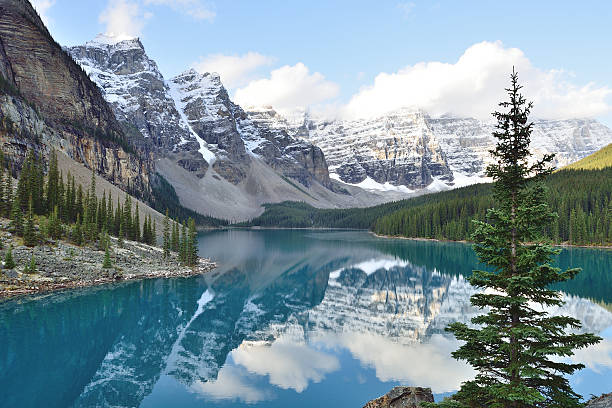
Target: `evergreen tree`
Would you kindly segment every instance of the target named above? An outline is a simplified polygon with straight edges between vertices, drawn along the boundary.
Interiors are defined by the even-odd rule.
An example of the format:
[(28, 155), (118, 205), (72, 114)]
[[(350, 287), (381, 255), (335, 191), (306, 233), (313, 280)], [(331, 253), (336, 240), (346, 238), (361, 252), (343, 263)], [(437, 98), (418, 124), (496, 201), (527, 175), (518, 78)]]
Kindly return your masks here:
[(38, 215), (42, 215), (46, 213), (46, 204), (44, 198), (44, 185), (44, 170), (42, 162), (42, 158), (36, 156), (35, 158), (30, 179), (30, 184), (29, 193), (32, 197), (36, 197), (37, 199), (33, 201), (33, 209), (34, 213)]
[(71, 175), (68, 171), (65, 186), (63, 205), (60, 212), (60, 217), (63, 222), (68, 223), (72, 223), (71, 216), (72, 212), (71, 201), (72, 190), (71, 189)]
[(170, 222), (168, 214), (168, 210), (166, 208), (166, 211), (163, 223), (163, 248), (164, 258), (168, 258), (170, 254), (171, 247), (170, 236), (170, 226), (169, 224)]
[(61, 222), (59, 218), (59, 210), (57, 206), (49, 216), (47, 223), (47, 233), (49, 237), (53, 239), (57, 239), (61, 238), (62, 234), (62, 227)]
[[(75, 200), (74, 219), (76, 220), (77, 216), (80, 216), (81, 221), (84, 222), (84, 213), (83, 192), (82, 186), (83, 185), (79, 184), (77, 190)], [(74, 180), (73, 178), (73, 182), (74, 184)]]
[(73, 227), (71, 235), (71, 238), (74, 244), (78, 246), (82, 245), (83, 241), (83, 236), (81, 222), (81, 218), (80, 214), (77, 214), (77, 217), (76, 222)]
[(141, 242), (144, 243), (148, 243), (149, 236), (148, 229), (148, 215), (145, 215), (145, 219), (144, 219), (141, 237)]
[(6, 176), (6, 181), (5, 186), (6, 196), (5, 215), (7, 218), (11, 218), (14, 198), (13, 185), (12, 168), (10, 164)]
[(197, 237), (197, 232), (195, 226), (195, 221), (191, 218), (189, 218), (188, 225), (188, 238), (186, 256), (186, 263), (190, 266), (196, 266), (198, 258)]
[(172, 229), (171, 246), (171, 250), (178, 253), (179, 251), (179, 228), (178, 223), (173, 220), (172, 223)]
[(132, 228), (132, 239), (135, 241), (141, 241), (140, 225), (139, 208), (139, 204), (137, 200), (136, 203), (133, 219)]
[(487, 212), (487, 222), (476, 222), (475, 243), (474, 248), (481, 262), (490, 266), (492, 271), (474, 271), (469, 280), (472, 285), (487, 291), (473, 295), (471, 301), (473, 306), (490, 310), (487, 314), (472, 318), (473, 328), (458, 322), (450, 325), (448, 329), (464, 344), (452, 354), (455, 358), (467, 361), (477, 370), (476, 378), (463, 384), (460, 391), (453, 397), (456, 402), (449, 406), (520, 408), (535, 407), (580, 407), (579, 396), (571, 388), (566, 377), (584, 366), (562, 362), (561, 358), (572, 355), (574, 349), (596, 344), (601, 339), (591, 334), (570, 334), (565, 330), (580, 328), (580, 321), (566, 316), (551, 316), (539, 306), (558, 306), (563, 304), (560, 293), (549, 289), (549, 285), (571, 279), (579, 272), (576, 268), (565, 271), (550, 266), (552, 255), (557, 252), (549, 245), (541, 243), (542, 229), (555, 218), (545, 202), (545, 192), (539, 178), (551, 172), (547, 167), (553, 156), (547, 156), (533, 164), (529, 164), (530, 154), (528, 149), (533, 124), (527, 121), (533, 104), (527, 104), (520, 91), (517, 74), (513, 72), (508, 93), (510, 101), (500, 103), (500, 107), (508, 111), (493, 113), (498, 122), (493, 136), (499, 139), (496, 148), (491, 152), (496, 162), (487, 168), (487, 175), (494, 180), (494, 194), (499, 206)]
[(2, 188), (4, 191), (4, 205), (2, 209), (2, 213), (0, 215), (7, 218), (11, 218), (12, 207), (13, 205), (13, 177), (10, 162), (3, 179)]
[(108, 197), (106, 215), (106, 228), (111, 234), (116, 235), (117, 233), (114, 229), (114, 213), (112, 199), (112, 194), (113, 193), (109, 192)]
[(12, 202), (11, 221), (10, 227), (15, 234), (19, 236), (23, 236), (23, 214), (20, 202), (20, 198), (18, 194), (16, 194)]
[(124, 234), (127, 239), (132, 239), (132, 218), (131, 220), (132, 214), (132, 205), (131, 196), (127, 193), (126, 196), (123, 208), (122, 223)]
[[(155, 245), (155, 239), (154, 226), (151, 215), (147, 215), (145, 218), (145, 231), (143, 231), (143, 242), (144, 242), (149, 245)], [(146, 230), (146, 235), (145, 233)]]
[(35, 246), (37, 243), (36, 234), (34, 226), (33, 213), (33, 201), (31, 196), (29, 202), (29, 208), (28, 213), (24, 227), (24, 231), (23, 235), (24, 241), (24, 245), (31, 247)]
[(115, 210), (114, 224), (113, 227), (114, 234), (118, 236), (119, 234), (120, 228), (122, 224), (123, 212), (121, 206), (119, 197), (117, 197), (117, 206)]
[(84, 219), (86, 227), (87, 234), (90, 241), (95, 241), (98, 235), (98, 230), (97, 211), (98, 209), (96, 193), (96, 183), (95, 170), (92, 168), (90, 183), (90, 188), (87, 194), (86, 203), (86, 215)]
[(73, 174), (71, 178), (69, 174), (70, 184), (70, 192), (68, 196), (66, 205), (68, 208), (67, 210), (69, 215), (67, 221), (72, 222), (76, 221), (77, 217), (78, 208), (77, 201), (77, 193), (75, 179)]
[(99, 202), (97, 215), (98, 229), (100, 231), (104, 230), (106, 227), (107, 221), (106, 216), (107, 218), (107, 208), (106, 195), (106, 191), (103, 191), (103, 196), (101, 201)]
[(24, 210), (31, 192), (29, 188), (29, 182), (33, 158), (33, 152), (30, 150), (27, 151), (26, 157), (22, 165), (22, 168), (18, 180), (16, 194), (22, 207), (21, 209)]
[(103, 230), (99, 235), (98, 244), (99, 249), (104, 249), (110, 246), (110, 237), (107, 231)]
[(119, 247), (123, 248), (124, 242), (124, 234), (125, 236), (124, 229), (124, 224), (122, 223), (121, 222), (118, 237), (118, 243)]
[(14, 269), (16, 265), (15, 264), (12, 254), (12, 246), (9, 246), (9, 247), (5, 255), (4, 264), (4, 268), (7, 269)]
[(89, 197), (87, 192), (87, 195), (85, 199), (85, 203), (84, 207), (82, 227), (83, 238), (84, 242), (90, 240), (91, 238), (92, 233), (90, 227), (91, 227), (89, 211), (89, 205), (86, 204), (89, 202)]
[(103, 264), (103, 269), (110, 269), (113, 267), (110, 256), (109, 247), (107, 244), (105, 251), (104, 259)]
[(179, 255), (179, 259), (181, 263), (186, 264), (187, 260), (188, 242), (187, 227), (185, 223), (183, 223), (182, 226), (180, 241)]
[(53, 211), (55, 207), (60, 203), (58, 202), (59, 196), (59, 173), (58, 169), (57, 154), (54, 148), (51, 152), (49, 160), (49, 166), (48, 177), (46, 192), (46, 208), (49, 213)]
[[(63, 175), (60, 171), (59, 175), (58, 184), (57, 202), (56, 206), (58, 207), (58, 219), (66, 221), (67, 219), (65, 207), (65, 201), (66, 187), (63, 180)], [(53, 211), (54, 207), (48, 211), (51, 212)]]
[(34, 254), (32, 253), (30, 261), (26, 266), (24, 269), (24, 273), (29, 274), (34, 274), (37, 272), (37, 268)]
[(151, 236), (151, 245), (152, 245), (156, 246), (157, 244), (156, 224), (156, 220), (154, 219), (153, 219), (153, 224)]

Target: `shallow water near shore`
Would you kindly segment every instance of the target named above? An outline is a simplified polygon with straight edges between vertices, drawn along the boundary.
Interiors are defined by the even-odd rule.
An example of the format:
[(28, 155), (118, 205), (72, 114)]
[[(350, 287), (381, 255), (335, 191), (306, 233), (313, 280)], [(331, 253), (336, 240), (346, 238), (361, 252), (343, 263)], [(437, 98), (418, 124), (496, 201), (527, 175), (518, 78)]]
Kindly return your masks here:
[[(216, 271), (200, 277), (131, 282), (8, 301), (0, 304), (0, 407), (77, 407), (94, 406), (191, 407), (212, 406), (305, 407), (320, 406), (359, 407), (398, 384), (432, 387), (437, 400), (451, 393), (473, 374), (471, 368), (449, 356), (458, 344), (444, 329), (451, 321), (467, 321), (479, 312), (469, 305), (469, 296), (475, 292), (464, 278), (478, 265), (471, 247), (465, 244), (376, 238), (365, 231), (229, 230), (200, 233), (200, 254), (219, 263)], [(588, 368), (570, 378), (575, 390), (586, 397), (612, 391), (612, 250), (572, 248), (563, 250), (556, 261), (560, 267), (581, 267), (585, 270), (573, 281), (559, 286), (568, 301), (564, 307), (551, 310), (554, 314), (568, 314), (583, 320), (585, 330), (606, 338), (602, 344), (578, 352), (573, 361), (584, 363)]]

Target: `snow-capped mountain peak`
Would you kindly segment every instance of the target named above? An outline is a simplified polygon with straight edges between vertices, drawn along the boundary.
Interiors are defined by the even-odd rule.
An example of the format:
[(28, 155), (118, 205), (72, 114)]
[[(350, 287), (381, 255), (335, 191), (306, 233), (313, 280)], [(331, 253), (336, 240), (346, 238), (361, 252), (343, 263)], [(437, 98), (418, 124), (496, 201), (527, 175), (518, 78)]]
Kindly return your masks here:
[[(425, 110), (406, 106), (372, 118), (348, 119), (328, 119), (305, 113), (302, 124), (295, 120), (283, 121), (281, 117), (275, 119), (276, 123), (283, 123), (292, 128), (290, 132), (319, 146), (325, 154), (332, 177), (348, 183), (367, 187), (388, 185), (421, 189), (426, 187), (431, 191), (434, 184), (448, 188), (484, 181), (484, 170), (491, 160), (489, 152), (495, 143), (492, 133), (495, 125), (493, 120), (484, 121), (447, 114), (439, 117), (431, 117)], [(539, 119), (534, 121), (531, 149), (537, 158), (548, 153), (556, 153), (556, 165), (560, 167), (586, 156), (612, 142), (612, 130), (592, 119), (544, 120)]]
[(85, 43), (85, 46), (90, 47), (110, 48), (111, 47), (120, 47), (124, 49), (128, 49), (135, 48), (144, 49), (138, 37), (134, 37), (122, 34), (117, 35), (112, 33), (99, 33), (94, 39), (89, 41)]

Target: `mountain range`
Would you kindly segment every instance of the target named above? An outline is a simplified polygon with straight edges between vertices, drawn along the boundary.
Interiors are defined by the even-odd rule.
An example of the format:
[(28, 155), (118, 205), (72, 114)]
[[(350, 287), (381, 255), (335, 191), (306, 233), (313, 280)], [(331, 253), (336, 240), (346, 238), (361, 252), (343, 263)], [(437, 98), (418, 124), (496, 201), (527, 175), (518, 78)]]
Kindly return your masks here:
[[(285, 117), (271, 107), (242, 107), (233, 103), (218, 73), (198, 73), (192, 68), (170, 79), (165, 79), (138, 39), (118, 41), (112, 37), (100, 35), (82, 46), (71, 47), (67, 50), (99, 86), (119, 119), (138, 129), (157, 156), (156, 168), (175, 188), (183, 204), (205, 214), (240, 220), (260, 214), (260, 204), (289, 200), (307, 202), (317, 207), (352, 207), (378, 203), (425, 192), (442, 190), (482, 181), (488, 160), (488, 152), (494, 145), (492, 122), (448, 116), (434, 118), (419, 109), (400, 109), (379, 117), (364, 119), (330, 119), (316, 116), (305, 110)], [(547, 153), (557, 153), (555, 165), (563, 166), (594, 152), (612, 141), (612, 131), (594, 119), (569, 119), (565, 120), (537, 120), (534, 125), (533, 150), (537, 157)]]
[[(175, 191), (181, 205), (202, 214), (234, 221), (246, 220), (263, 213), (263, 204), (285, 201), (302, 201), (319, 208), (363, 207), (483, 181), (489, 151), (494, 144), (492, 122), (450, 116), (432, 117), (422, 110), (404, 108), (373, 118), (330, 118), (318, 116), (306, 110), (285, 117), (272, 107), (241, 107), (232, 101), (218, 74), (188, 69), (172, 78), (165, 78), (138, 38), (126, 39), (102, 34), (82, 45), (62, 49), (53, 39), (28, 0), (3, 0), (0, 6), (0, 70), (3, 91), (0, 100), (3, 147), (18, 169), (29, 147), (38, 150), (46, 157), (52, 147), (60, 149), (77, 162), (82, 163), (124, 190), (150, 202), (155, 200), (154, 186), (167, 181)], [(532, 144), (535, 154), (556, 153), (556, 165), (562, 166), (580, 159), (612, 142), (612, 130), (593, 119), (535, 120)]]

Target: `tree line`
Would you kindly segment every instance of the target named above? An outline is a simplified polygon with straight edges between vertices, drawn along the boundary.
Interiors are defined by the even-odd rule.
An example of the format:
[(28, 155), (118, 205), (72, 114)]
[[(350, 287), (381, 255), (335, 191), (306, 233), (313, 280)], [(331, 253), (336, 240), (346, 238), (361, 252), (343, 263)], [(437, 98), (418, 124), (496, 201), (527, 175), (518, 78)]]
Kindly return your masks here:
[[(96, 175), (92, 168), (90, 187), (86, 189), (75, 181), (75, 176), (69, 172), (65, 178), (58, 168), (57, 153), (53, 150), (50, 155), (46, 175), (43, 159), (30, 150), (26, 155), (16, 186), (13, 185), (13, 168), (10, 161), (6, 160), (4, 153), (0, 151), (0, 216), (10, 219), (10, 230), (18, 236), (23, 238), (24, 245), (32, 247), (49, 240), (67, 239), (77, 246), (93, 244), (106, 251), (105, 266), (111, 261), (108, 252), (110, 244), (109, 236), (117, 237), (120, 247), (125, 239), (157, 246), (157, 223), (148, 213), (141, 224), (139, 201), (134, 203), (130, 195), (126, 194), (122, 204), (119, 196), (115, 201), (111, 193), (103, 192), (101, 200), (96, 196)], [(197, 246), (195, 230), (195, 222), (191, 218), (182, 224), (184, 228), (178, 229), (179, 221), (171, 220), (177, 235), (177, 239), (190, 255), (184, 256), (180, 254), (179, 258), (183, 264), (194, 265), (197, 261)], [(34, 227), (37, 220), (40, 228)]]
[[(544, 235), (555, 243), (568, 243), (578, 245), (604, 245), (612, 242), (612, 167), (596, 170), (563, 170), (552, 174), (545, 179), (547, 203), (559, 216), (544, 227)], [(477, 185), (451, 193), (439, 193), (426, 203), (394, 212), (377, 220), (373, 228), (374, 232), (385, 235), (456, 240), (469, 240), (474, 230), (472, 219), (486, 221), (486, 210), (499, 204), (492, 195), (490, 185)]]
[(164, 251), (164, 258), (168, 258), (171, 251), (177, 252), (180, 263), (193, 266), (197, 264), (198, 257), (197, 244), (197, 234), (195, 224), (195, 220), (192, 218), (182, 224), (170, 219), (167, 209), (163, 226), (163, 243), (162, 247)]
[[(474, 228), (472, 219), (485, 220), (486, 209), (496, 206), (491, 184), (484, 183), (365, 208), (339, 209), (318, 209), (302, 202), (286, 202), (265, 205), (264, 214), (237, 226), (283, 227), (306, 228), (331, 228), (368, 229), (383, 235), (452, 240), (469, 240)], [(545, 235), (556, 243), (568, 243), (576, 245), (604, 245), (612, 242), (612, 211), (611, 207), (612, 187), (612, 167), (595, 170), (583, 170), (565, 169), (549, 175), (545, 180), (547, 202), (558, 215), (557, 219), (545, 227)]]

